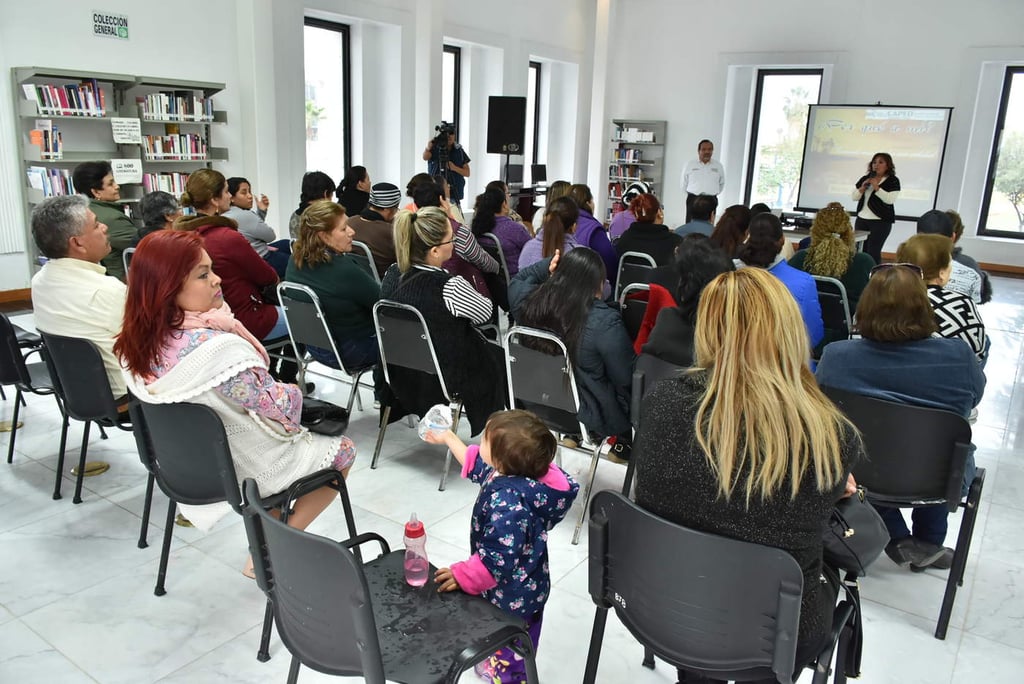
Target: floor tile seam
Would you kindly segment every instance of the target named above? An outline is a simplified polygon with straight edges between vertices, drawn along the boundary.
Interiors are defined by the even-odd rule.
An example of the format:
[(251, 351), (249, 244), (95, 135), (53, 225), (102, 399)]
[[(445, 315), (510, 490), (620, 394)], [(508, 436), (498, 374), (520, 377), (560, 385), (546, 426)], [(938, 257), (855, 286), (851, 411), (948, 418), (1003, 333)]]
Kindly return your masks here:
[(73, 659), (66, 653), (61, 650), (41, 633), (19, 617), (15, 617), (13, 621), (16, 621), (51, 648), (56, 653), (57, 653), (80, 672), (93, 682), (101, 682), (94, 677), (91, 673)]
[[(861, 595), (861, 603), (868, 603), (885, 608), (927, 623), (927, 632), (929, 636), (933, 636), (941, 607), (941, 599), (934, 602), (923, 605), (928, 614), (920, 614), (895, 605), (883, 602), (875, 598), (866, 597), (862, 590)], [(966, 631), (966, 614), (965, 612), (963, 622), (960, 626), (953, 624), (951, 615), (951, 621), (948, 627), (948, 631)], [(964, 587), (958, 587), (954, 610), (961, 600), (967, 600), (970, 598), (964, 596)], [(886, 620), (887, 625), (892, 621)], [(910, 624), (904, 620), (904, 624)]]

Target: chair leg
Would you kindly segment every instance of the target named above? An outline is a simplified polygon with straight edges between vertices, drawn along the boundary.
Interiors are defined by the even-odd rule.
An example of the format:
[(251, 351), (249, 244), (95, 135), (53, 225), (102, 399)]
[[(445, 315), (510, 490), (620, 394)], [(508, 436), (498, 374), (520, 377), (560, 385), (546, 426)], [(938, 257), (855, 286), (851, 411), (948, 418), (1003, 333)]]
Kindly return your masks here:
[(175, 500), (169, 500), (167, 516), (165, 522), (164, 534), (160, 561), (159, 565), (157, 581), (154, 593), (157, 596), (162, 596), (166, 594), (165, 585), (165, 581), (172, 535), (177, 505)]
[(390, 405), (384, 407), (384, 411), (381, 420), (377, 439), (371, 464), (371, 469), (376, 469), (382, 444), (387, 427), (391, 409)]
[(11, 430), (7, 460), (9, 464), (13, 463), (13, 459), (18, 423), (20, 408), (22, 397), (22, 392), (19, 386), (16, 390), (16, 394), (12, 421), (11, 422)]
[(140, 535), (138, 543), (138, 548), (148, 548), (148, 530), (152, 501), (155, 478), (151, 472), (148, 477), (142, 520), (140, 528)]
[[(260, 644), (257, 656), (258, 662), (266, 662), (270, 660), (269, 645), (273, 623), (273, 605), (270, 599), (268, 598), (266, 606)], [(294, 672), (297, 677), (297, 661), (293, 659), (292, 668)], [(290, 682), (296, 681), (292, 677), (291, 671), (288, 678)]]
[(77, 476), (76, 481), (75, 493), (73, 499), (73, 504), (79, 504), (82, 502), (81, 493), (83, 482), (91, 423), (87, 420), (84, 425)]
[(572, 545), (578, 544), (579, 538), (583, 524), (585, 520), (589, 503), (589, 499), (595, 477), (599, 459), (600, 459), (600, 451), (604, 443), (603, 440), (595, 446), (587, 479), (587, 483), (583, 493), (582, 501), (583, 505), (572, 539)]
[[(445, 490), (451, 462), (453, 454), (449, 448), (446, 452), (444, 468), (439, 487), (439, 491)], [(457, 432), (462, 412), (462, 402), (456, 402), (452, 429), (453, 432)]]
[(642, 666), (646, 668), (651, 670), (655, 669), (655, 656), (653, 651), (646, 645), (644, 648), (644, 657), (642, 661)]
[(599, 607), (596, 610), (583, 680), (583, 684), (594, 684), (596, 677), (603, 640), (604, 632), (607, 619), (608, 609)]
[(108, 439), (108, 436), (103, 425), (98, 422), (97, 421), (97, 426), (100, 430), (101, 438), (105, 440)]
[(361, 412), (362, 408), (362, 402), (358, 392), (359, 386), (359, 381), (363, 374), (361, 371), (355, 375), (350, 377), (352, 384), (347, 405), (347, 410), (350, 416), (354, 404), (356, 400), (359, 400), (359, 405), (358, 407)]
[(300, 665), (300, 663), (297, 657), (293, 656), (291, 662), (288, 675), (287, 684), (296, 684)]
[(984, 474), (983, 469), (977, 469), (980, 471), (970, 486), (961, 524), (958, 540), (949, 574), (934, 637), (941, 640), (945, 639), (958, 586), (962, 581), (965, 570), (968, 553), (975, 523), (984, 480)]
[[(958, 586), (963, 586), (963, 580), (977, 517), (977, 511), (985, 482), (985, 468), (979, 468), (969, 490), (967, 499), (964, 505), (964, 514), (958, 539), (962, 536), (965, 537), (964, 560), (957, 578)], [(969, 523), (967, 514), (969, 510), (973, 510), (973, 515), (969, 516)]]
[(27, 404), (25, 400), (24, 395), (22, 395), (19, 401), (20, 401), (20, 403), (23, 407), (27, 407)]
[(62, 498), (61, 490), (67, 435), (69, 424), (69, 417), (63, 411), (62, 407), (63, 418), (59, 450), (53, 499), (58, 500)]

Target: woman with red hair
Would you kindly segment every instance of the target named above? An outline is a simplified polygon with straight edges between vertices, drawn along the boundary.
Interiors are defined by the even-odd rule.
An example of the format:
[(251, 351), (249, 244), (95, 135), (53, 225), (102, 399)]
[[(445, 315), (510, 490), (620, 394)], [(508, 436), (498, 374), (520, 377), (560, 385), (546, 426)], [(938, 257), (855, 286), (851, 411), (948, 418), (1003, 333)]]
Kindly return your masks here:
[[(303, 398), (297, 386), (276, 382), (268, 372), (269, 357), (260, 342), (233, 315), (223, 298), (220, 278), (212, 271), (212, 262), (199, 235), (193, 232), (157, 231), (141, 240), (133, 257), (122, 331), (114, 346), (131, 392), (142, 402), (157, 404), (188, 402), (211, 407), (223, 421), (238, 479), (253, 477), (266, 494), (282, 491), (296, 480), (320, 469), (333, 467), (345, 477), (355, 457), (354, 443), (347, 437), (330, 437), (313, 434), (299, 424)], [(334, 499), (335, 491), (328, 486), (299, 498), (288, 524), (303, 530)], [(210, 527), (227, 509), (189, 506), (185, 515), (200, 528)], [(251, 576), (251, 560), (244, 573)]]
[(616, 243), (615, 248), (620, 256), (629, 251), (645, 253), (651, 256), (659, 266), (672, 264), (676, 248), (682, 239), (663, 224), (664, 210), (658, 199), (652, 194), (639, 194), (632, 201), (629, 208), (636, 218), (635, 222), (624, 232)]

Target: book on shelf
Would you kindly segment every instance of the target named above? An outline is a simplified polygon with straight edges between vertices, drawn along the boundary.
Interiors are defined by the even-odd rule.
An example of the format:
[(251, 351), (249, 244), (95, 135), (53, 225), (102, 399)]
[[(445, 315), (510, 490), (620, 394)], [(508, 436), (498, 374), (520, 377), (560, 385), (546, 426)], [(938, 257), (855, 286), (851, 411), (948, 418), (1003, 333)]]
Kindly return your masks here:
[(38, 147), (40, 159), (45, 160), (62, 160), (63, 149), (61, 133), (50, 119), (35, 119), (34, 127), (29, 133), (30, 143)]
[(70, 170), (50, 168), (38, 166), (29, 166), (27, 172), (29, 187), (41, 191), (44, 197), (75, 194), (75, 191)]
[(207, 159), (207, 143), (203, 137), (193, 134), (163, 135), (162, 136), (142, 135), (142, 147), (144, 155), (144, 160), (150, 161), (169, 160), (190, 160), (201, 161)]
[(212, 98), (205, 98), (197, 96), (195, 92), (184, 90), (158, 92), (136, 97), (136, 102), (143, 120), (195, 122), (212, 122), (214, 118)]
[(157, 191), (162, 191), (170, 193), (177, 196), (182, 194), (185, 190), (185, 185), (190, 174), (184, 173), (171, 172), (169, 173), (147, 173), (143, 174), (142, 181), (143, 188), (146, 193)]
[(633, 127), (626, 127), (617, 125), (613, 134), (613, 141), (617, 142), (648, 143), (656, 143), (654, 132), (640, 129)]
[(638, 163), (642, 162), (642, 150), (627, 148), (625, 149), (617, 149), (614, 154), (614, 161), (621, 163)]
[(22, 84), (23, 93), (27, 100), (34, 103), (38, 114), (58, 116), (105, 117), (106, 112), (104, 91), (95, 79), (86, 79), (77, 84)]

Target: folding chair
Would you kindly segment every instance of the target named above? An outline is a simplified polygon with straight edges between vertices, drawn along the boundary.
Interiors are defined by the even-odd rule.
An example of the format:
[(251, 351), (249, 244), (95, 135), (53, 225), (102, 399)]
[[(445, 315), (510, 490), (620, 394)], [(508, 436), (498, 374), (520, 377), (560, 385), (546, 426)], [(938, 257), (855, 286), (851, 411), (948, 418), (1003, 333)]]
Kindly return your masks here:
[(136, 249), (135, 247), (128, 247), (123, 250), (122, 255), (122, 259), (125, 272), (126, 276), (128, 274), (131, 260)]
[(631, 283), (622, 289), (619, 298), (620, 312), (630, 340), (635, 341), (640, 331), (647, 308), (650, 289), (650, 285), (645, 283)]
[[(578, 450), (591, 453), (591, 462), (582, 498), (583, 508), (575, 528), (572, 543), (577, 544), (587, 508), (588, 501), (595, 477), (601, 450), (608, 443), (608, 435), (596, 442), (590, 439), (589, 431), (578, 419), (580, 400), (573, 370), (565, 345), (555, 334), (546, 331), (516, 325), (505, 334), (506, 368), (508, 377), (510, 405), (525, 409), (537, 414), (552, 432), (567, 434), (579, 433), (583, 441)], [(558, 350), (553, 353), (536, 349), (536, 346)]]
[[(154, 479), (169, 499), (155, 593), (156, 597), (166, 595), (165, 581), (177, 504), (204, 505), (226, 501), (236, 513), (242, 515), (242, 499), (226, 434), (220, 417), (210, 407), (187, 403), (153, 404), (132, 400), (129, 409), (136, 428), (135, 435), (141, 461), (150, 473), (150, 493)], [(296, 500), (304, 494), (324, 486), (331, 486), (339, 491), (350, 536), (356, 536), (354, 520), (343, 477), (336, 471), (325, 468), (293, 482), (288, 489), (265, 498), (263, 505), (278, 511), (284, 524)], [(271, 607), (268, 600), (258, 658), (262, 663), (269, 659), (269, 641), (272, 622)]]
[(651, 273), (657, 266), (655, 259), (650, 255), (642, 252), (628, 251), (621, 255), (615, 284), (615, 298), (618, 299), (623, 289), (628, 285), (635, 283), (649, 283)]
[(949, 411), (916, 406), (860, 395), (830, 387), (822, 387), (826, 394), (847, 416), (861, 432), (867, 456), (855, 465), (854, 475), (858, 483), (865, 486), (870, 501), (879, 505), (893, 507), (913, 507), (929, 505), (945, 505), (951, 514), (961, 506), (964, 511), (934, 635), (938, 639), (945, 639), (958, 585), (962, 585), (985, 479), (985, 468), (977, 468), (964, 502), (961, 495), (965, 469), (971, 446), (971, 427), (964, 417)]
[(359, 241), (353, 240), (352, 245), (353, 251), (352, 255), (356, 258), (358, 263), (371, 275), (379, 285), (381, 281), (381, 277), (378, 272), (371, 249), (366, 243)]
[(824, 340), (819, 346), (815, 358), (820, 358), (820, 350), (829, 342), (849, 338), (853, 327), (848, 295), (842, 282), (834, 278), (814, 275), (826, 334)]
[(500, 270), (499, 275), (505, 280), (506, 287), (510, 281), (510, 278), (507, 260), (498, 237), (493, 233), (487, 232), (480, 237), (486, 239), (486, 241), (482, 240), (478, 241), (481, 247), (491, 255), (498, 262)]
[[(533, 645), (521, 619), (508, 615), (482, 598), (458, 592), (439, 594), (431, 579), (426, 587), (412, 588), (404, 580), (403, 567), (404, 551), (391, 551), (386, 541), (377, 533), (365, 533), (340, 542), (292, 528), (270, 516), (254, 480), (244, 481), (244, 519), (258, 584), (272, 607), (279, 634), (292, 657), (288, 683), (296, 683), (300, 664), (328, 675), (363, 677), (368, 684), (382, 684), (386, 681), (456, 683), (460, 674), (506, 645), (525, 659), (529, 684), (538, 684)], [(379, 544), (382, 552), (379, 557), (363, 564), (358, 548), (369, 541)]]
[[(367, 367), (350, 369), (346, 367), (339, 353), (323, 312), (318, 295), (312, 288), (300, 284), (284, 281), (277, 285), (278, 297), (284, 312), (292, 347), (297, 350), (304, 345), (311, 346), (330, 351), (333, 355), (338, 369), (348, 377), (351, 387), (346, 409), (351, 413), (354, 402), (358, 401), (358, 407), (362, 411), (362, 402), (358, 392), (360, 379), (367, 372), (372, 370), (376, 364)], [(310, 360), (303, 358), (299, 365), (299, 386), (304, 387), (306, 370)]]
[[(436, 377), (442, 394), (451, 409), (454, 416), (452, 430), (457, 431), (463, 409), (462, 399), (449, 391), (441, 370), (430, 333), (422, 314), (412, 306), (389, 300), (382, 299), (375, 304), (373, 312), (381, 361), (389, 387), (394, 383), (388, 366), (395, 366), (424, 373)], [(376, 469), (392, 406), (388, 404), (384, 408), (370, 469)], [(444, 491), (452, 458), (451, 450), (447, 450), (443, 472), (439, 484), (439, 491)]]
[(28, 354), (24, 354), (25, 346), (18, 337), (18, 330), (25, 331), (13, 325), (5, 314), (0, 314), (0, 385), (14, 385), (16, 389), (15, 401), (10, 434), (7, 462), (13, 463), (20, 409), (25, 402), (23, 396), (26, 392), (41, 395), (53, 395), (57, 401), (59, 410), (64, 413), (54, 389), (45, 362), (26, 363), (26, 359), (29, 355), (42, 352), (38, 345), (29, 349)]
[[(595, 683), (608, 611), (612, 608), (625, 627), (641, 644), (673, 666), (716, 679), (741, 681), (773, 678), (782, 684), (792, 684), (794, 674), (804, 574), (796, 560), (783, 550), (688, 529), (646, 512), (619, 492), (598, 491), (591, 505), (589, 528), (589, 592), (597, 606), (583, 683)], [(842, 654), (850, 635), (847, 625), (856, 612), (853, 604), (846, 598), (835, 607), (829, 640), (812, 664), (815, 684), (826, 683), (836, 646)], [(846, 682), (846, 672), (837, 665), (834, 682)]]

